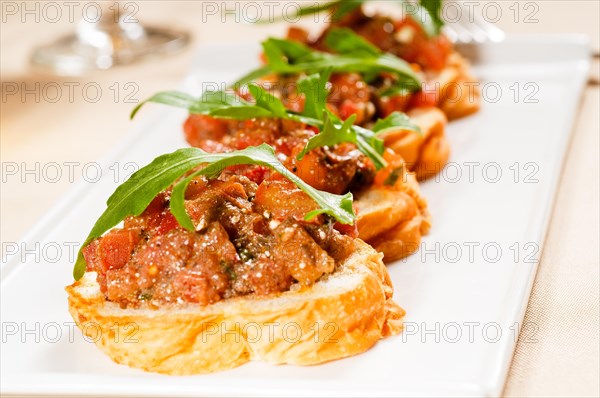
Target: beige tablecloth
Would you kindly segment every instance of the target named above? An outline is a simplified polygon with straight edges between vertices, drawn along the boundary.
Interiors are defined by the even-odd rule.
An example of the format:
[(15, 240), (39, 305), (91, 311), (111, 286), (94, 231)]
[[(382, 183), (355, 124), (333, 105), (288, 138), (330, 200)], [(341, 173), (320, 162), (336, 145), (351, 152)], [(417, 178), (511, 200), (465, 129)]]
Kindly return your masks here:
[[(126, 100), (138, 101), (159, 90), (176, 87), (188, 70), (196, 46), (202, 43), (258, 40), (269, 34), (282, 34), (284, 25), (253, 26), (234, 22), (222, 23), (218, 15), (202, 20), (202, 3), (189, 1), (139, 1), (138, 17), (146, 22), (182, 28), (194, 34), (195, 42), (185, 52), (165, 59), (117, 69), (89, 77), (59, 79), (33, 72), (28, 65), (28, 56), (33, 46), (73, 30), (74, 26), (66, 16), (55, 22), (25, 15), (25, 21), (4, 12), (7, 1), (2, 3), (1, 46), (1, 74), (2, 86), (0, 152), (3, 165), (1, 203), (1, 238), (3, 243), (16, 241), (72, 186), (72, 180), (81, 177), (83, 164), (98, 160), (127, 135), (130, 128), (128, 113), (133, 105)], [(600, 99), (598, 85), (591, 85), (586, 88), (568, 152), (543, 255), (524, 323), (529, 325), (528, 334), (534, 333), (534, 342), (522, 335), (517, 347), (505, 391), (506, 396), (599, 396), (599, 193), (599, 117)], [(494, 3), (501, 5), (502, 15), (497, 25), (509, 33), (544, 33), (577, 32), (589, 35), (597, 51), (599, 34), (599, 3), (595, 1), (548, 1), (526, 2), (503, 1)], [(64, 174), (57, 180), (53, 174), (36, 182), (35, 174), (23, 174), (22, 167), (41, 170), (49, 162), (59, 163)], [(86, 83), (101, 87), (102, 94), (96, 103), (94, 92), (82, 93)], [(63, 95), (55, 103), (52, 88), (58, 82)], [(66, 162), (75, 162), (73, 179), (68, 176)], [(20, 169), (19, 177), (7, 174), (15, 167)], [(20, 95), (8, 95), (17, 83)], [(23, 87), (43, 94), (23, 94)], [(593, 73), (598, 74), (597, 61)], [(69, 96), (69, 86), (75, 87)], [(486, 2), (476, 4), (484, 8)]]

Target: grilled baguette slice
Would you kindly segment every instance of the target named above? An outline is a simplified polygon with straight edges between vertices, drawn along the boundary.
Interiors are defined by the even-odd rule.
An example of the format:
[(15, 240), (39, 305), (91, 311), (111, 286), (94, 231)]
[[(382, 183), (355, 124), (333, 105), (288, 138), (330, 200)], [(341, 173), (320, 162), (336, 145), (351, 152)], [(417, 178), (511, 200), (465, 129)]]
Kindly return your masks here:
[(421, 238), (428, 233), (431, 225), (431, 218), (427, 205), (426, 199), (421, 195), (419, 186), (414, 173), (401, 169), (396, 182), (393, 186), (371, 187), (357, 194), (354, 203), (358, 213), (357, 224), (360, 238), (364, 240), (376, 250), (384, 254), (384, 261), (389, 262), (406, 257), (419, 249)]
[(357, 238), (352, 253), (331, 275), (310, 287), (267, 297), (244, 296), (228, 299), (206, 306), (188, 304), (168, 306), (157, 309), (121, 309), (118, 304), (106, 301), (99, 289), (95, 273), (86, 273), (82, 279), (67, 287), (69, 311), (80, 328), (115, 362), (148, 371), (174, 375), (187, 375), (214, 372), (236, 367), (251, 360), (260, 360), (275, 364), (311, 365), (346, 357), (366, 351), (380, 339), (401, 332), (404, 311), (391, 299), (393, 291), (388, 273), (381, 260), (382, 255)]

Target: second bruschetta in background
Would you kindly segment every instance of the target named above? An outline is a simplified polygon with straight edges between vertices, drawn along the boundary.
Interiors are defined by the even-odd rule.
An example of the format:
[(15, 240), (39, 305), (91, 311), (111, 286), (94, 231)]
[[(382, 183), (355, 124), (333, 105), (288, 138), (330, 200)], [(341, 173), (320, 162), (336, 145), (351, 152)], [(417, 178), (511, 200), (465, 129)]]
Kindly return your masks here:
[(348, 29), (333, 28), (326, 31), (325, 41), (334, 52), (323, 52), (289, 39), (269, 39), (263, 42), (264, 66), (251, 72), (234, 83), (234, 87), (243, 92), (243, 84), (254, 81), (279, 98), (289, 111), (303, 113), (305, 100), (298, 83), (309, 73), (317, 72), (322, 73), (328, 69), (333, 71), (328, 82), (327, 109), (341, 119), (346, 120), (352, 116), (355, 124), (369, 128), (379, 120), (387, 117), (396, 112), (412, 113), (418, 116), (420, 131), (398, 130), (388, 136), (386, 143), (404, 156), (409, 170), (417, 172), (417, 177), (421, 179), (434, 175), (444, 167), (449, 158), (449, 146), (445, 137), (446, 117), (435, 102), (421, 100), (430, 94), (420, 91), (426, 84), (426, 76), (419, 69), (392, 54), (386, 54), (360, 36)]
[[(287, 169), (315, 188), (336, 194), (354, 193), (357, 199), (355, 203), (358, 210), (357, 235), (368, 243), (378, 242), (387, 262), (408, 256), (418, 249), (421, 239), (429, 230), (430, 218), (426, 200), (421, 196), (417, 180), (402, 157), (390, 149), (385, 149), (383, 140), (378, 136), (392, 131), (407, 130), (420, 134), (419, 128), (406, 115), (394, 113), (374, 124), (371, 130), (353, 125), (355, 115), (343, 122), (326, 108), (328, 74), (313, 74), (298, 81), (305, 105), (301, 113), (290, 112), (280, 100), (257, 85), (249, 84), (250, 92), (243, 97), (227, 92), (206, 93), (199, 99), (180, 93), (167, 92), (158, 94), (147, 101), (184, 107), (192, 113), (185, 123), (185, 134), (189, 143), (208, 152), (227, 152), (265, 143), (273, 146), (279, 159)], [(263, 167), (253, 165), (240, 167), (235, 171), (258, 184), (269, 178), (269, 172)], [(373, 206), (373, 196), (368, 193), (374, 190), (380, 192), (385, 201)]]

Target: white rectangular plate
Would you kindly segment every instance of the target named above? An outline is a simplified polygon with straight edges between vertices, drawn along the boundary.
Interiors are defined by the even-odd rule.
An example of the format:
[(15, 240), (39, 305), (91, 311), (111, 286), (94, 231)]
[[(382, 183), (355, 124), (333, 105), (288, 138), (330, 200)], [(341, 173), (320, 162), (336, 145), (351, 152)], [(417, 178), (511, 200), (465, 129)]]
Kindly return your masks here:
[[(93, 184), (83, 182), (23, 241), (24, 247), (50, 250), (57, 245), (63, 248), (61, 260), (54, 263), (20, 251), (2, 265), (1, 313), (2, 321), (1, 389), (3, 394), (155, 396), (363, 396), (436, 395), (495, 396), (501, 393), (531, 288), (573, 122), (589, 66), (589, 52), (585, 39), (570, 36), (516, 37), (499, 44), (489, 44), (469, 49), (477, 75), (481, 78), (484, 97), (482, 111), (471, 117), (450, 124), (447, 133), (452, 149), (452, 162), (439, 177), (422, 184), (433, 215), (433, 226), (419, 253), (389, 266), (395, 289), (395, 299), (407, 310), (405, 334), (386, 339), (362, 355), (313, 367), (276, 366), (254, 362), (223, 373), (190, 377), (172, 377), (150, 374), (114, 364), (76, 330), (71, 337), (64, 287), (71, 283), (72, 264), (64, 248), (72, 242), (81, 242), (104, 207), (104, 201), (115, 188), (114, 171), (105, 168), (101, 180)], [(145, 165), (156, 155), (185, 146), (181, 131), (184, 111), (151, 105), (144, 110), (135, 132), (104, 163), (107, 167), (117, 161), (124, 172), (127, 161)], [(202, 82), (229, 82), (256, 64), (258, 47), (241, 45), (202, 48), (194, 72), (186, 81), (185, 88), (197, 93)], [(527, 337), (535, 341), (535, 325), (526, 325)]]

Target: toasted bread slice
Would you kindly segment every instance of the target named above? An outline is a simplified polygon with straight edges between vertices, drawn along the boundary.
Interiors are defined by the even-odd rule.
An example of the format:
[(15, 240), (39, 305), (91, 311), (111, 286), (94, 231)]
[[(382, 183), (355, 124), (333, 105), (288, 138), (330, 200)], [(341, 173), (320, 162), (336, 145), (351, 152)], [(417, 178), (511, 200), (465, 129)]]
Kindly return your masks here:
[(436, 107), (418, 107), (406, 112), (412, 121), (420, 127), (421, 133), (402, 129), (389, 131), (380, 135), (386, 145), (404, 158), (408, 165), (410, 170), (414, 172), (420, 181), (438, 174), (450, 158), (450, 147), (444, 132), (447, 122), (446, 114)]
[(359, 237), (369, 244), (376, 250), (383, 253), (385, 263), (403, 258), (418, 250), (422, 237), (428, 233), (431, 225), (431, 218), (426, 200), (421, 194), (419, 184), (414, 173), (402, 168), (394, 185), (374, 186), (364, 190), (356, 195), (354, 204), (357, 210), (357, 225)]
[(368, 349), (381, 338), (399, 333), (404, 312), (391, 298), (393, 291), (387, 271), (381, 260), (382, 255), (357, 238), (352, 253), (333, 274), (309, 287), (267, 297), (245, 296), (228, 299), (206, 306), (187, 304), (167, 306), (156, 309), (121, 309), (118, 304), (106, 301), (99, 289), (95, 273), (86, 273), (82, 279), (67, 287), (69, 311), (83, 332), (91, 339), (115, 362), (148, 371), (174, 375), (185, 375), (215, 372), (236, 367), (251, 360), (260, 360), (275, 364), (312, 365), (361, 353)]
[(438, 86), (440, 95), (438, 106), (445, 114), (449, 120), (453, 120), (467, 116), (476, 112), (480, 109), (481, 97), (478, 80), (473, 76), (469, 62), (456, 51), (449, 56), (447, 66), (438, 75), (433, 78), (432, 82)]

